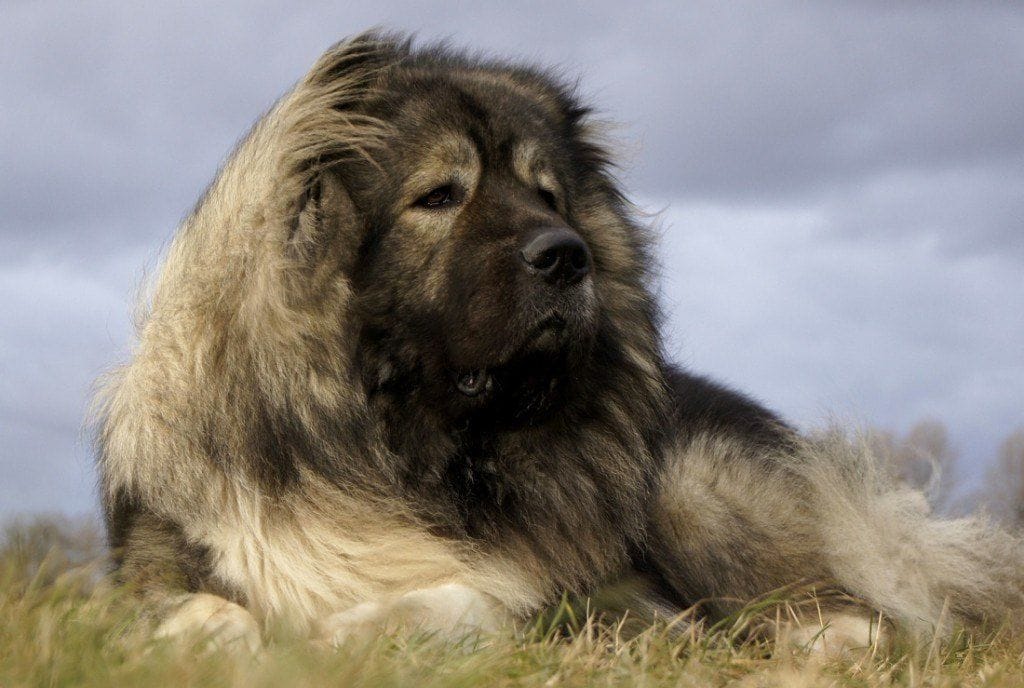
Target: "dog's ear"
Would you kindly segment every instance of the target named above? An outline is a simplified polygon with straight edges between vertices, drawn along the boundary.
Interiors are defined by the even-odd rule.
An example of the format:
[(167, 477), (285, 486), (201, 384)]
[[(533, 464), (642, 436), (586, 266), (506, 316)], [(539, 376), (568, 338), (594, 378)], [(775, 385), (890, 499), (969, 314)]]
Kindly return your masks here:
[(336, 89), (339, 87), (349, 89), (358, 88), (367, 81), (373, 79), (382, 68), (411, 53), (412, 38), (395, 33), (372, 30), (335, 44), (320, 57), (305, 77), (305, 83), (314, 88)]
[(316, 175), (301, 198), (289, 242), (291, 251), (306, 265), (314, 266), (329, 262), (336, 267), (346, 271), (350, 267), (356, 252), (352, 247), (359, 245), (362, 221), (338, 171), (326, 168)]
[(278, 161), (281, 182), (279, 194), (290, 203), (284, 211), (290, 217), (288, 241), (293, 254), (310, 263), (318, 264), (330, 256), (342, 246), (357, 246), (362, 242), (352, 233), (360, 231), (360, 223), (352, 200), (344, 185), (341, 170), (352, 164), (375, 164), (374, 153), (386, 138), (389, 128), (387, 122), (361, 111), (361, 105), (374, 91), (378, 80), (387, 68), (409, 51), (409, 43), (393, 36), (371, 32), (338, 44), (325, 53), (282, 105), (278, 114), (285, 144)]

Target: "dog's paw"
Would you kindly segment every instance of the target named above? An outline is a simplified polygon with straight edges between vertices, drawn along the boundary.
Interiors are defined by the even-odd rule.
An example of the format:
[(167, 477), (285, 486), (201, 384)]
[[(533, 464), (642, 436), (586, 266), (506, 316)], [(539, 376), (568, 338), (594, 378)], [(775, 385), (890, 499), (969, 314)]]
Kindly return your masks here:
[(376, 602), (365, 602), (329, 616), (321, 625), (320, 640), (330, 646), (340, 646), (357, 639), (366, 640), (374, 637), (385, 630), (386, 616), (386, 606)]
[(493, 601), (475, 590), (459, 584), (448, 584), (414, 591), (399, 598), (392, 607), (392, 615), (402, 620), (404, 624), (419, 626), (425, 630), (439, 634), (449, 640), (459, 639), (467, 635), (496, 633), (501, 626)]
[(456, 583), (415, 590), (387, 602), (365, 602), (330, 616), (323, 625), (322, 638), (337, 647), (353, 639), (369, 639), (386, 632), (422, 632), (446, 641), (460, 641), (469, 637), (487, 635), (495, 632), (502, 626), (493, 601), (471, 588)]
[(818, 656), (829, 658), (848, 657), (859, 654), (880, 652), (884, 654), (889, 650), (892, 640), (892, 632), (888, 624), (877, 616), (854, 613), (838, 613), (826, 616), (817, 622), (806, 620), (800, 623), (790, 623), (779, 635), (779, 640)]
[(210, 594), (200, 593), (186, 596), (157, 628), (155, 634), (156, 638), (168, 638), (182, 641), (204, 643), (209, 649), (226, 650), (241, 650), (256, 654), (262, 646), (260, 628), (254, 617), (244, 608), (223, 598)]

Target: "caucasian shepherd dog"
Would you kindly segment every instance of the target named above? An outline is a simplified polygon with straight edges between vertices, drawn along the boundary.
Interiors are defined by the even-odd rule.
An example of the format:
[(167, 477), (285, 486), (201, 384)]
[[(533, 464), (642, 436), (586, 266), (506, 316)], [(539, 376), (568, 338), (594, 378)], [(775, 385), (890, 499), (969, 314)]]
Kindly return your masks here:
[(333, 47), (245, 138), (179, 231), (153, 289), (132, 359), (105, 386), (98, 442), (105, 512), (118, 577), (144, 597), (161, 636), (204, 632), (256, 646), (271, 627), (337, 642), (355, 634), (400, 627), (451, 635), (496, 631), (569, 595), (585, 596), (627, 580), (633, 613), (670, 615), (695, 605), (713, 619), (773, 590), (805, 584), (842, 594), (818, 605), (804, 639), (867, 645), (880, 616), (913, 630), (996, 623), (1024, 607), (1021, 542), (979, 520), (942, 520), (928, 515), (920, 495), (886, 484), (862, 449), (839, 437), (803, 437), (765, 407), (665, 361), (659, 336), (650, 238), (609, 171), (609, 155), (575, 94), (545, 72), (371, 33)]

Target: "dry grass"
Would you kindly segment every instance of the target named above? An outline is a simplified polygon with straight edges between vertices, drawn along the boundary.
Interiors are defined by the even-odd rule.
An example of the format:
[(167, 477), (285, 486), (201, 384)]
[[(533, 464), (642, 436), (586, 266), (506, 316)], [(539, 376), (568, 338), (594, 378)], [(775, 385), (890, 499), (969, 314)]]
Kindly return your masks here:
[(749, 615), (741, 615), (701, 632), (673, 632), (660, 625), (628, 638), (620, 628), (575, 621), (568, 607), (515, 637), (453, 647), (424, 637), (382, 637), (370, 643), (325, 651), (300, 642), (275, 642), (257, 658), (223, 651), (206, 652), (138, 639), (130, 634), (135, 612), (129, 596), (105, 588), (99, 576), (99, 564), (87, 561), (96, 551), (96, 540), (86, 528), (75, 531), (51, 521), (7, 528), (0, 551), (0, 686), (167, 686), (171, 685), (266, 686), (572, 686), (1024, 686), (1024, 642), (1000, 635), (985, 639), (958, 637), (950, 642), (900, 643), (888, 657), (869, 650), (840, 660), (826, 660), (797, 649), (781, 649), (741, 638)]

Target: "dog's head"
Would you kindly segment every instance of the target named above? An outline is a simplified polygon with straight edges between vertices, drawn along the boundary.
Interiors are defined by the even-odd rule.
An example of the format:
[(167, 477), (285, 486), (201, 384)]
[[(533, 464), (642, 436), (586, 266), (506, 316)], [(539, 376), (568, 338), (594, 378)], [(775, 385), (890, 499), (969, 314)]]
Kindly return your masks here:
[(570, 93), (541, 72), (469, 60), (440, 49), (413, 51), (405, 44), (361, 38), (326, 55), (305, 83), (328, 90), (347, 83), (351, 90), (331, 107), (338, 117), (363, 129), (354, 142), (338, 143), (342, 156), (322, 152), (306, 161), (311, 172), (292, 241), (315, 256), (339, 254), (330, 244), (345, 243), (341, 270), (352, 287), (352, 314), (359, 327), (359, 370), (370, 393), (392, 390), (404, 394), (417, 389), (433, 407), (453, 416), (495, 412), (510, 420), (534, 418), (563, 399), (573, 384), (622, 359), (650, 358), (655, 345), (651, 302), (644, 287), (647, 273), (642, 234), (628, 219), (623, 202), (609, 174), (603, 149), (594, 141), (585, 111)]

